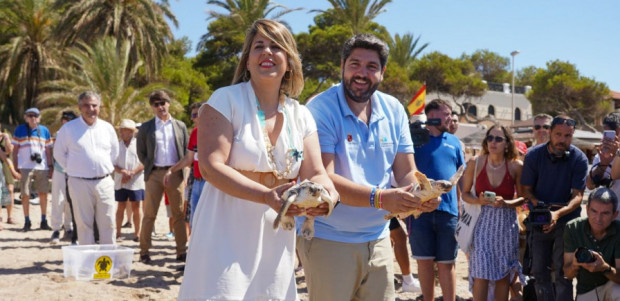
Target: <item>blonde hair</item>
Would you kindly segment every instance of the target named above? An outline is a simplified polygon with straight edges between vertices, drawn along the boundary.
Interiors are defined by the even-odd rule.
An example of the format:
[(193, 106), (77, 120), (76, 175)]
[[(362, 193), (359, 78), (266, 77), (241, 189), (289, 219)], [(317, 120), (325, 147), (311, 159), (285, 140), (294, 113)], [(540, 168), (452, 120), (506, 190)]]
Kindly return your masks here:
[(295, 97), (299, 95), (303, 89), (304, 84), (302, 67), (300, 58), (295, 40), (290, 31), (282, 24), (276, 21), (265, 19), (259, 19), (253, 23), (247, 33), (243, 48), (242, 54), (234, 76), (232, 84), (250, 81), (251, 75), (247, 67), (247, 63), (253, 40), (257, 34), (261, 34), (269, 39), (283, 50), (287, 55), (288, 66), (290, 71), (286, 72), (282, 79), (280, 91), (290, 97)]

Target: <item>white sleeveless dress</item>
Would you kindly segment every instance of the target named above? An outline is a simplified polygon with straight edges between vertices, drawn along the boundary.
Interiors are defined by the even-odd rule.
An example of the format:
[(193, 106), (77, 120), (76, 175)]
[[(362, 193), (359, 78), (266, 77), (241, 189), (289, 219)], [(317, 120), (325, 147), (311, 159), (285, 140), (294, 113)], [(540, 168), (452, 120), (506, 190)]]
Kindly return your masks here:
[[(295, 246), (295, 231), (274, 230), (272, 226), (277, 213), (268, 206), (230, 196), (206, 182), (194, 215), (192, 230), (184, 276), (179, 294), (179, 300), (297, 300), (296, 285), (294, 274)], [(229, 165), (236, 169), (263, 172), (270, 172), (262, 130), (257, 114), (256, 98), (250, 82), (217, 89), (207, 103), (232, 122), (234, 133)], [(286, 121), (276, 143), (275, 154), (278, 170), (285, 170), (285, 154), (291, 145), (299, 150), (303, 150), (303, 138), (317, 131), (316, 125), (309, 111), (294, 100), (287, 98), (279, 110), (285, 110), (285, 117), (288, 121), (288, 129)], [(299, 171), (301, 159), (291, 167), (291, 178), (295, 178)]]

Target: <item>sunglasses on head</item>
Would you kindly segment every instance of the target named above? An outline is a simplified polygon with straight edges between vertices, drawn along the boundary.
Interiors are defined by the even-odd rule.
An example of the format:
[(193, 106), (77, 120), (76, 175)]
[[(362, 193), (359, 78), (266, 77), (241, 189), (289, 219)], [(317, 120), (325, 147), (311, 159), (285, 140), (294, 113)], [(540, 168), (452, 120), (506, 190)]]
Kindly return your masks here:
[(157, 102), (153, 102), (152, 105), (154, 107), (158, 107), (163, 106), (167, 103), (164, 101), (155, 101)]
[(489, 142), (495, 141), (496, 143), (500, 143), (505, 141), (506, 139), (504, 137), (498, 136), (489, 135), (486, 137), (486, 141)]
[(553, 119), (551, 124), (554, 125), (560, 125), (565, 124), (569, 126), (573, 127), (576, 125), (576, 121), (572, 119), (568, 119), (559, 117), (557, 117)]
[(537, 130), (541, 130), (539, 129), (544, 128), (546, 130), (550, 129), (550, 125), (545, 124), (543, 125), (534, 125), (534, 129)]

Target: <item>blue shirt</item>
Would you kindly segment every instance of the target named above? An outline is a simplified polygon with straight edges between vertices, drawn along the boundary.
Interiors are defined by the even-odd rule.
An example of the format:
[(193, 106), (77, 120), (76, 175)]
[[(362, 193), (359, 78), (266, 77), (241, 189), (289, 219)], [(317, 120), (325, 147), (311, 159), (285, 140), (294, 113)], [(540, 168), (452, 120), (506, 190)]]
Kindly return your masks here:
[[(408, 125), (407, 115), (402, 105), (396, 98), (378, 91), (371, 96), (371, 114), (368, 124), (359, 119), (350, 109), (346, 100), (342, 84), (339, 84), (318, 95), (307, 106), (316, 121), (321, 152), (335, 155), (335, 173), (361, 185), (382, 188), (390, 188), (390, 178), (393, 163), (397, 153), (414, 153), (413, 146)], [(350, 206), (340, 203), (328, 218), (317, 217), (315, 221), (315, 236), (323, 239), (351, 243), (362, 243), (387, 237), (389, 222), (384, 219), (384, 215), (390, 212), (380, 209)]]
[[(521, 182), (522, 186), (533, 186), (533, 193), (538, 200), (543, 202), (547, 205), (554, 204), (567, 205), (572, 197), (571, 189), (581, 190), (585, 190), (588, 161), (585, 155), (581, 150), (570, 144), (570, 155), (564, 160), (559, 159), (553, 164), (550, 153), (547, 148), (548, 143), (544, 143), (536, 146), (530, 149), (525, 156)], [(572, 218), (580, 216), (581, 209), (579, 206), (576, 210), (560, 218), (558, 222), (565, 222), (571, 220)]]
[[(438, 136), (430, 136), (429, 143), (420, 147), (416, 147), (416, 151), (415, 158), (416, 166), (420, 172), (424, 173), (428, 178), (436, 180), (447, 180), (454, 175), (459, 167), (464, 164), (463, 152), (461, 148), (461, 144), (457, 137), (449, 133), (445, 132)], [(458, 203), (456, 191), (456, 186), (451, 191), (442, 195), (440, 204), (437, 210), (443, 211), (458, 217)]]
[[(19, 147), (18, 154), (18, 169), (48, 170), (48, 165), (46, 153), (46, 149), (53, 147), (51, 135), (47, 127), (40, 125), (33, 129), (29, 128), (28, 124), (22, 124), (17, 126), (13, 135), (12, 144)], [(35, 161), (31, 160), (31, 155), (36, 153), (40, 154), (42, 160), (39, 164)]]

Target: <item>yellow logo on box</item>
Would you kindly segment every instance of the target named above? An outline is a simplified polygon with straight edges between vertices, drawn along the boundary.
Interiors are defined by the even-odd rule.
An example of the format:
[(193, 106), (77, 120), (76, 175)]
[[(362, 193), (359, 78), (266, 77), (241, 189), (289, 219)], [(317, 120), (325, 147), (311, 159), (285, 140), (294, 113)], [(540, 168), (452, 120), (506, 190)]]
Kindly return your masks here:
[(95, 279), (108, 279), (112, 276), (109, 273), (109, 272), (112, 266), (112, 261), (110, 257), (106, 256), (101, 256), (96, 260), (95, 265), (95, 271), (98, 272), (93, 275), (94, 280)]

